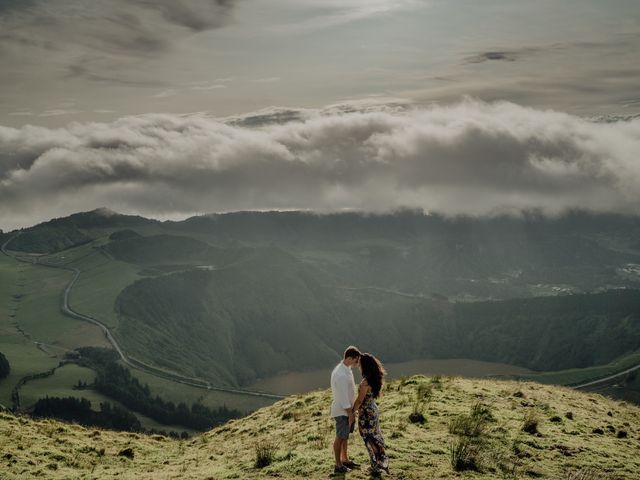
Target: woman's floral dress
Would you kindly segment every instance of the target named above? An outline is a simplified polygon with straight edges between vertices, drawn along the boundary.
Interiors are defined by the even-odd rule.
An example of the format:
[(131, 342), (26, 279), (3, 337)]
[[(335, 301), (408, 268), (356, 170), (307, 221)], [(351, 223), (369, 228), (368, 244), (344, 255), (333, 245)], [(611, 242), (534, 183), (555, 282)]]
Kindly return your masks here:
[(358, 425), (360, 434), (364, 442), (369, 454), (371, 463), (371, 469), (373, 473), (379, 473), (382, 469), (386, 469), (388, 461), (384, 451), (385, 446), (384, 439), (381, 433), (379, 422), (379, 414), (378, 407), (371, 391), (368, 391), (359, 410)]

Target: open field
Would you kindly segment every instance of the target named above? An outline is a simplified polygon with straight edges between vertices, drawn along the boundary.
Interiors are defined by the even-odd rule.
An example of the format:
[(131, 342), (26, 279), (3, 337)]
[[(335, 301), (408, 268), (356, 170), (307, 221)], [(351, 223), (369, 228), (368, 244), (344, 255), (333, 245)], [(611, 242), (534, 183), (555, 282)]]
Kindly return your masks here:
[(47, 257), (44, 261), (57, 265), (79, 269), (81, 273), (70, 294), (69, 303), (74, 310), (98, 319), (110, 328), (117, 328), (118, 320), (114, 310), (115, 299), (123, 288), (140, 278), (137, 273), (139, 269), (137, 266), (115, 260), (102, 253), (97, 247), (104, 243), (104, 239), (100, 239), (88, 244), (84, 245)]
[(46, 371), (56, 366), (66, 351), (85, 345), (108, 346), (100, 330), (94, 326), (65, 316), (60, 311), (61, 293), (71, 277), (70, 272), (18, 261), (5, 255), (0, 255), (0, 351), (4, 353), (11, 365), (11, 375), (0, 383), (0, 403), (10, 405), (10, 392), (21, 377)]
[(0, 253), (0, 351), (4, 353), (10, 363), (11, 369), (10, 375), (0, 382), (0, 404), (10, 406), (10, 397), (11, 391), (20, 378), (27, 375), (48, 370), (56, 366), (59, 361), (38, 348), (27, 332), (21, 330), (21, 321), (24, 313), (21, 309), (23, 296), (27, 288), (27, 277), (31, 277), (31, 271), (33, 267), (19, 262)]
[[(106, 347), (110, 346), (98, 328), (88, 323), (65, 316), (59, 311), (62, 294), (73, 272), (47, 267), (43, 264), (79, 268), (82, 272), (71, 293), (71, 305), (78, 311), (92, 315), (112, 326), (117, 324), (113, 304), (120, 289), (137, 278), (138, 267), (111, 259), (96, 248), (102, 241), (98, 241), (41, 258), (42, 265), (21, 262), (1, 254), (0, 270), (3, 316), (0, 350), (6, 354), (12, 366), (12, 374), (0, 384), (0, 403), (9, 405), (12, 386), (23, 376), (48, 370), (56, 366), (66, 352), (80, 346), (93, 345)], [(210, 391), (175, 383), (137, 370), (131, 372), (144, 383), (148, 383), (153, 393), (176, 403), (183, 401), (190, 403), (198, 401), (210, 407), (226, 406), (248, 412), (272, 403), (269, 399), (230, 393)], [(23, 408), (28, 408), (44, 395), (85, 397), (95, 405), (109, 398), (90, 390), (73, 390), (73, 386), (80, 378), (90, 383), (95, 375), (91, 370), (67, 364), (50, 377), (29, 382), (20, 391)], [(151, 428), (180, 431), (189, 430), (181, 427), (167, 427), (149, 418), (136, 414), (145, 428)], [(16, 325), (23, 325), (26, 336), (16, 329)], [(15, 314), (15, 319), (8, 314)]]
[(13, 277), (13, 294), (11, 285), (6, 286), (13, 302), (10, 314), (14, 314), (13, 321), (34, 341), (69, 350), (81, 345), (107, 346), (108, 344), (98, 328), (90, 324), (66, 316), (61, 312), (62, 292), (72, 277), (72, 272), (31, 263), (19, 262), (2, 255), (2, 259), (6, 269), (17, 271), (17, 275), (9, 273), (6, 274)]
[(159, 395), (163, 398), (177, 403), (183, 401), (189, 404), (195, 402), (199, 402), (206, 406), (213, 408), (225, 406), (236, 409), (244, 413), (251, 412), (259, 408), (272, 404), (275, 400), (262, 397), (215, 391), (211, 391), (166, 380), (144, 372), (139, 370), (131, 370), (132, 375), (137, 378), (141, 383), (147, 383), (154, 395)]
[[(52, 376), (31, 381), (24, 385), (20, 390), (22, 408), (30, 408), (43, 396), (61, 397), (68, 397), (85, 398), (91, 402), (93, 410), (100, 411), (100, 403), (107, 402), (120, 407), (126, 409), (122, 404), (90, 388), (79, 390), (73, 388), (80, 380), (89, 384), (93, 382), (96, 374), (93, 370), (73, 364), (68, 364), (56, 369)], [(134, 412), (143, 428), (178, 432), (186, 431), (192, 435), (196, 431), (180, 426), (167, 426), (139, 413)]]
[(54, 374), (48, 377), (27, 382), (20, 390), (21, 402), (23, 408), (29, 408), (33, 406), (37, 400), (43, 397), (43, 391), (47, 396), (64, 397), (72, 396), (80, 398), (85, 398), (91, 402), (93, 410), (98, 410), (100, 402), (110, 401), (108, 398), (90, 389), (82, 390), (74, 390), (73, 386), (80, 380), (89, 384), (93, 382), (95, 373), (90, 369), (73, 364), (68, 364), (56, 369)]
[(91, 324), (66, 316), (61, 312), (62, 292), (72, 277), (71, 272), (34, 265), (28, 269), (27, 282), (28, 293), (26, 294), (18, 312), (16, 318), (21, 327), (32, 336), (33, 340), (71, 350), (79, 346), (88, 345), (105, 346), (109, 345), (99, 328)]
[[(0, 404), (8, 407), (11, 406), (11, 391), (19, 380), (24, 376), (46, 371), (58, 365), (58, 360), (47, 355), (43, 352), (37, 349), (35, 345), (26, 340), (22, 340), (16, 335), (9, 338), (3, 337), (0, 343), (0, 349), (5, 355), (11, 366), (11, 372), (8, 377), (0, 381)], [(12, 339), (16, 343), (9, 343)]]

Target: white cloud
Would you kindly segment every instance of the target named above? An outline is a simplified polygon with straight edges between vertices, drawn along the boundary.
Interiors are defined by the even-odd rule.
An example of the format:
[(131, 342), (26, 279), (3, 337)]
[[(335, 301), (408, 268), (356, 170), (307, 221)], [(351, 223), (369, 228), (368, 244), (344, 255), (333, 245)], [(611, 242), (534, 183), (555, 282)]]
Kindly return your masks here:
[(266, 78), (262, 78), (254, 79), (253, 82), (260, 83), (271, 83), (276, 82), (280, 80), (280, 77), (264, 77)]
[(425, 3), (417, 0), (310, 0), (303, 2), (291, 0), (280, 1), (292, 9), (303, 8), (308, 12), (317, 9), (320, 14), (307, 13), (307, 19), (293, 23), (281, 24), (270, 27), (270, 31), (284, 33), (303, 33), (350, 23), (397, 10), (423, 4)]
[(65, 115), (73, 115), (81, 112), (80, 110), (72, 109), (66, 109), (59, 108), (55, 109), (52, 109), (46, 110), (38, 114), (39, 117), (47, 117)]
[(223, 89), (227, 88), (227, 86), (223, 84), (211, 84), (209, 85), (195, 85), (191, 87), (189, 87), (193, 90), (207, 91), (208, 90)]
[(159, 92), (151, 96), (154, 98), (165, 98), (170, 97), (176, 95), (177, 91), (174, 89), (168, 89)]
[[(276, 110), (263, 112), (266, 121), (228, 124), (203, 116), (148, 115), (122, 118), (112, 123), (73, 123), (62, 130), (28, 126), (19, 129), (0, 127), (0, 214), (5, 226), (26, 225), (46, 218), (101, 206), (121, 211), (155, 215), (250, 209), (308, 209), (331, 211), (345, 208), (384, 212), (400, 207), (414, 207), (451, 214), (485, 215), (536, 208), (553, 215), (571, 207), (610, 212), (637, 212), (640, 196), (640, 119), (611, 123), (599, 123), (563, 113), (531, 109), (504, 102), (489, 104), (470, 100), (447, 107), (342, 113), (329, 110)], [(289, 119), (280, 125), (267, 121), (270, 113)], [(260, 128), (246, 128), (250, 124), (264, 125)]]

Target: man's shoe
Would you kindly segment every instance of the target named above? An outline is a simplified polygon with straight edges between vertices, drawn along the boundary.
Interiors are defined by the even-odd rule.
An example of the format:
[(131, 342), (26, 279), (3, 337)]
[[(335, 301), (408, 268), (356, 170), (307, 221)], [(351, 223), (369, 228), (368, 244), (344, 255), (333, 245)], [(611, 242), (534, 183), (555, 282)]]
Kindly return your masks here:
[(350, 469), (354, 469), (361, 466), (361, 465), (351, 460), (343, 462), (343, 465)]
[(345, 474), (351, 471), (350, 470), (350, 469), (344, 465), (340, 466), (342, 467), (335, 466), (334, 469), (334, 474)]

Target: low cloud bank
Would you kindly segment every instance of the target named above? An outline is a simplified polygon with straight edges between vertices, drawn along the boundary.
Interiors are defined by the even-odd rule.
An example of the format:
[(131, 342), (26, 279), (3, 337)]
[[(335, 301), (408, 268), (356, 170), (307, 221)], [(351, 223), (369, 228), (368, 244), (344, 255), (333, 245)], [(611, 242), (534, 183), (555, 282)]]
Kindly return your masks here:
[(537, 209), (551, 215), (575, 208), (604, 212), (636, 213), (640, 200), (640, 118), (604, 124), (557, 112), (537, 110), (503, 102), (489, 104), (470, 100), (454, 105), (422, 109), (340, 112), (333, 110), (288, 112), (283, 122), (281, 111), (275, 124), (269, 121), (268, 114), (257, 123), (237, 118), (231, 123), (200, 116), (150, 115), (123, 118), (111, 123), (74, 123), (61, 130), (27, 126), (18, 129), (0, 127), (0, 217), (4, 229), (99, 206), (154, 216), (173, 216), (207, 212), (253, 209), (311, 209), (321, 211), (352, 209), (379, 212), (408, 207), (450, 214), (487, 215)]

